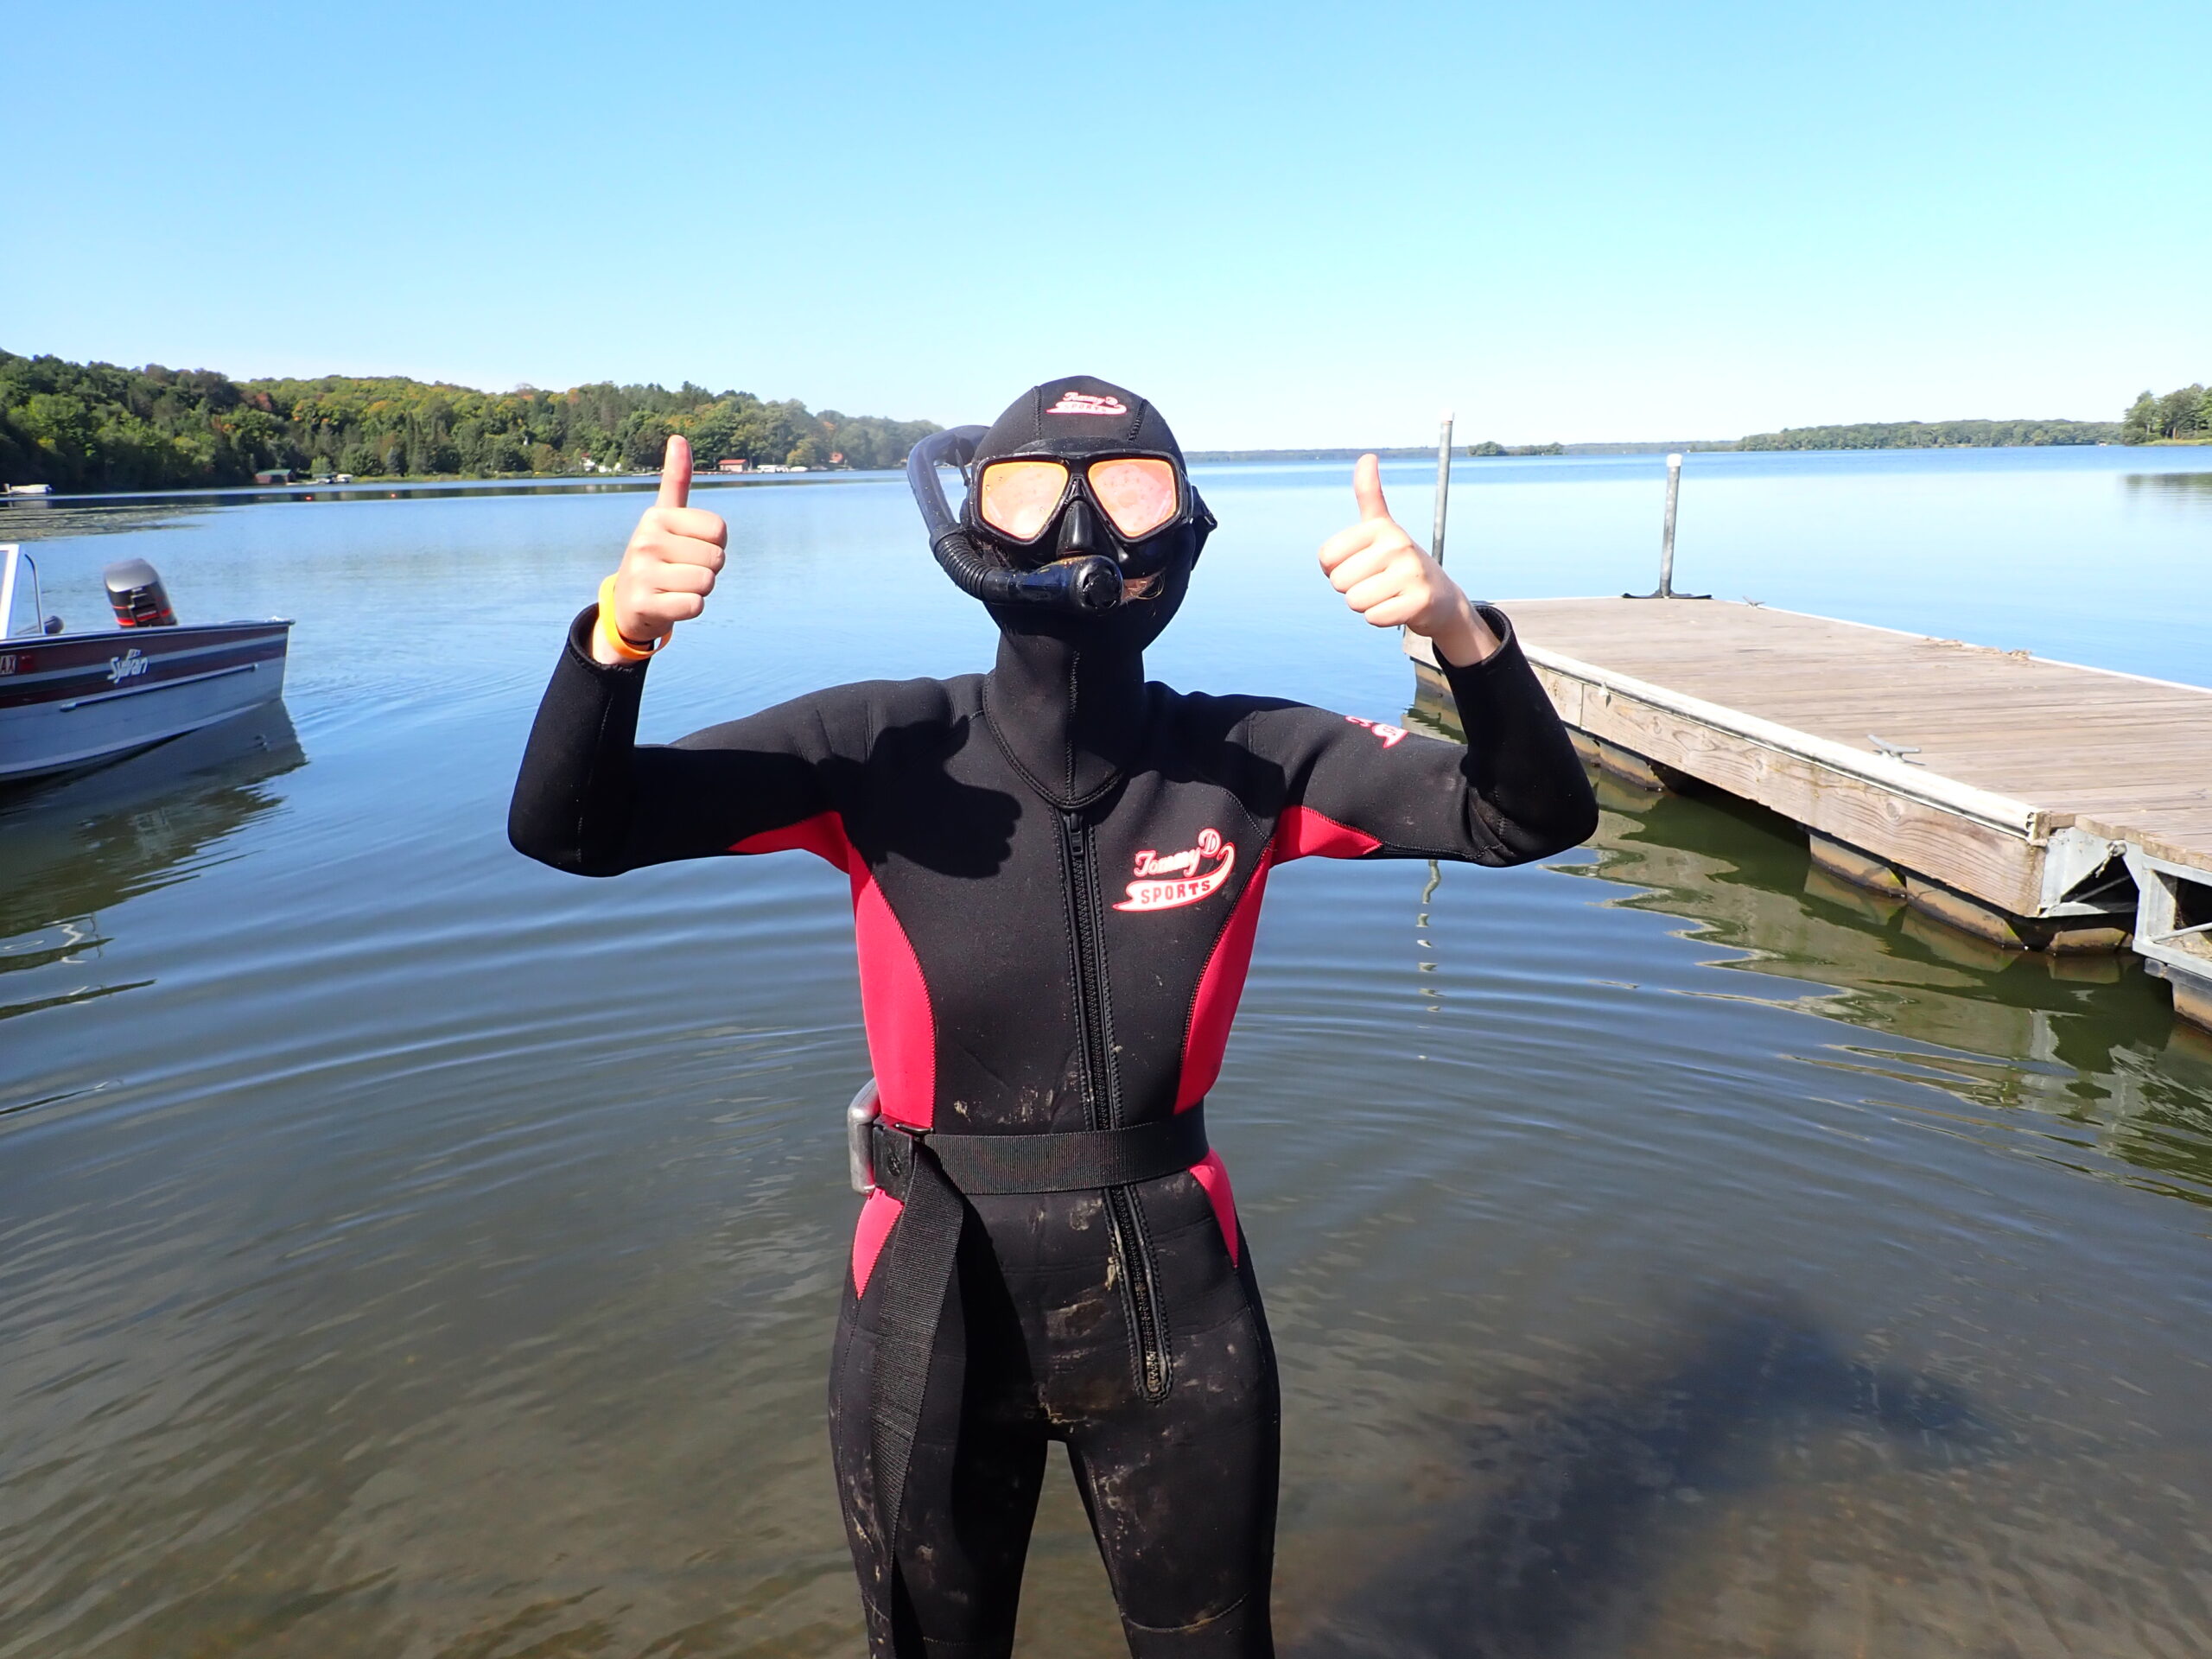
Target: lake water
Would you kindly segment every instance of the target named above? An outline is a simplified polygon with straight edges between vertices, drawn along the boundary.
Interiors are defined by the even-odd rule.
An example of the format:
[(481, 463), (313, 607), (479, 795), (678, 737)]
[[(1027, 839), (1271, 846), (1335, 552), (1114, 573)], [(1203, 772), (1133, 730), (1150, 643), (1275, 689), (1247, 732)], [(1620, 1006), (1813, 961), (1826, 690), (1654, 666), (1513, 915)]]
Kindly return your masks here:
[[(285, 713), (0, 804), (0, 1654), (9, 1659), (855, 1654), (860, 1627), (821, 1423), (827, 1352), (849, 1228), (840, 1108), (866, 1071), (842, 878), (800, 854), (575, 881), (514, 855), (502, 827), (516, 757), (563, 626), (613, 562), (643, 495), (506, 493), (423, 499), (8, 506), (0, 537), (36, 542), (52, 609), (91, 622), (105, 561), (149, 556), (188, 618), (296, 616)], [(2133, 962), (2013, 959), (1823, 880), (1785, 824), (1719, 803), (1613, 795), (1592, 847), (1514, 872), (1306, 861), (1278, 875), (1211, 1122), (1236, 1180), (1281, 1352), (1287, 1413), (1277, 1615), (1286, 1651), (1319, 1656), (2193, 1656), (2212, 1647), (2212, 1052)], [(2212, 680), (2212, 450), (1691, 456), (1676, 585), (2197, 683)], [(965, 671), (988, 662), (988, 624), (929, 564), (900, 480), (789, 480), (701, 493), (731, 518), (736, 557), (711, 610), (653, 670), (645, 731), (664, 738), (835, 679)], [(1222, 529), (1153, 671), (1186, 688), (1262, 690), (1397, 718), (1414, 689), (1394, 639), (1355, 623), (1312, 569), (1312, 547), (1351, 516), (1343, 467), (1202, 469)], [(1460, 462), (1450, 562), (1491, 595), (1643, 590), (1655, 579), (1662, 464), (1649, 458)], [(1102, 1573), (1065, 1473), (1050, 1481), (1022, 1616), (1027, 1654), (1121, 1652)], [(1430, 467), (1386, 469), (1401, 517), (1427, 524)]]

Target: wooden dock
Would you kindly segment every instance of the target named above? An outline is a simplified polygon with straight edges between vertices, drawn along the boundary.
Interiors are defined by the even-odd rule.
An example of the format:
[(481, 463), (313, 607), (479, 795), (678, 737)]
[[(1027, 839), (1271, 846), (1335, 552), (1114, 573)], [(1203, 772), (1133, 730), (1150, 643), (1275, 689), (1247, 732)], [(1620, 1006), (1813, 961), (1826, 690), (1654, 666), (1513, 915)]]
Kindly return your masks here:
[[(1694, 779), (1777, 811), (1807, 830), (1815, 860), (1845, 879), (1904, 898), (1926, 912), (2011, 948), (2069, 952), (2134, 949), (2173, 985), (2177, 1012), (2212, 1027), (2212, 690), (1747, 604), (1690, 600), (1562, 599), (1504, 602), (1539, 677), (1589, 760), (1649, 789)], [(1426, 705), (1453, 718), (1427, 640), (1407, 635)]]

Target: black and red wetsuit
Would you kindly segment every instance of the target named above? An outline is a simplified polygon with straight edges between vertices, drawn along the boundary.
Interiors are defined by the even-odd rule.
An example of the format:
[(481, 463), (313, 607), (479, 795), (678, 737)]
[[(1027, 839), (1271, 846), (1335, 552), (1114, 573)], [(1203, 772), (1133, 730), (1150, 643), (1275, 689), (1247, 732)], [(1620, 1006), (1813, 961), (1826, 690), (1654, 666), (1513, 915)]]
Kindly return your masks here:
[[(632, 742), (645, 668), (595, 664), (581, 617), (538, 713), (513, 802), (511, 836), (519, 849), (562, 869), (601, 876), (669, 860), (804, 849), (850, 878), (867, 1038), (887, 1119), (935, 1132), (1013, 1135), (1156, 1123), (1204, 1102), (1220, 1069), (1270, 870), (1297, 857), (1426, 857), (1510, 866), (1581, 842), (1596, 822), (1592, 793), (1562, 728), (1499, 613), (1484, 613), (1504, 647), (1478, 667), (1450, 670), (1466, 747), (1278, 699), (1182, 694), (1142, 679), (1141, 654), (1003, 617), (998, 662), (988, 675), (836, 686), (659, 747)], [(1185, 1172), (1096, 1191), (973, 1195), (967, 1205), (894, 1548), (887, 1548), (870, 1464), (880, 1259), (902, 1208), (879, 1191), (860, 1212), (833, 1364), (830, 1421), (841, 1491), (877, 1654), (1003, 1655), (1011, 1644), (1018, 1585), (1048, 1441), (1065, 1441), (1136, 1654), (1266, 1654), (1279, 1435), (1275, 1364), (1226, 1171), (1211, 1152)]]

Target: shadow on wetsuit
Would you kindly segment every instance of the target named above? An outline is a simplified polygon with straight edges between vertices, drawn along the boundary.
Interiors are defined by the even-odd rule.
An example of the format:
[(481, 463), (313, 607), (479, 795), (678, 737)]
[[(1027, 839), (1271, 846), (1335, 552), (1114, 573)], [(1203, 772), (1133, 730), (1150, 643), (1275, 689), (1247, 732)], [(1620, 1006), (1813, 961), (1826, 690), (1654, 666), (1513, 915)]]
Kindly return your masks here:
[[(886, 1122), (939, 1136), (1077, 1132), (1154, 1125), (1201, 1104), (1218, 1072), (1270, 869), (1298, 856), (1444, 858), (1503, 866), (1555, 854), (1592, 832), (1596, 808), (1580, 766), (1501, 613), (1484, 613), (1504, 646), (1479, 666), (1447, 671), (1470, 741), (1466, 748), (1277, 699), (1185, 695), (1143, 680), (1141, 652), (1181, 602), (1196, 545), (1169, 563), (1155, 594), (1097, 617), (994, 607), (1001, 641), (988, 675), (833, 687), (662, 747), (633, 742), (646, 664), (599, 665), (589, 658), (590, 611), (576, 620), (532, 731), (510, 816), (514, 845), (556, 868), (597, 876), (678, 858), (804, 849), (840, 867), (851, 880), (864, 1020)], [(1211, 1151), (1185, 1170), (1094, 1191), (970, 1194), (961, 1199), (957, 1260), (936, 1328), (896, 1540), (886, 1540), (878, 1465), (886, 1345), (880, 1322), (902, 1205), (885, 1190), (868, 1198), (856, 1229), (832, 1368), (830, 1418), (840, 1490), (875, 1655), (1005, 1654), (1047, 1443), (1065, 1441), (1135, 1655), (1267, 1654), (1279, 1431), (1275, 1363), (1225, 1168)], [(1070, 385), (1142, 404), (1095, 380), (1042, 387), (1012, 410), (1055, 436), (1043, 399)]]

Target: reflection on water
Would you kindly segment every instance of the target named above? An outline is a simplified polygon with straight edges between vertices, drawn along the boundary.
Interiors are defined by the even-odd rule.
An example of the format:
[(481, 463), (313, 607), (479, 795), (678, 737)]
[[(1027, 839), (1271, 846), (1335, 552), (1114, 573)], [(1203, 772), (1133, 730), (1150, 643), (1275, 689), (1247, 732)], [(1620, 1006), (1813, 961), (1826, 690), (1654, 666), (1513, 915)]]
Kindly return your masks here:
[(2212, 507), (2212, 469), (2174, 472), (2128, 474), (2123, 476), (2123, 485), (2129, 493), (2164, 499), (2180, 504)]
[[(2168, 993), (2131, 957), (2062, 957), (2008, 951), (1935, 922), (1916, 909), (1839, 881), (1812, 863), (1801, 836), (1782, 820), (1726, 797), (1651, 798), (1599, 772), (1600, 802), (1611, 808), (1594, 843), (1604, 855), (1581, 873), (1649, 889), (1622, 902), (1700, 923), (1700, 938), (1741, 951), (1717, 966), (1806, 983), (1807, 1005), (1823, 1015), (1925, 1046), (1910, 1052), (1858, 1047), (1833, 1062), (1872, 1076), (1936, 1085), (1976, 1115), (2025, 1111), (2043, 1117), (2044, 1156), (2079, 1166), (2069, 1150), (2087, 1143), (2140, 1172), (2141, 1183), (2166, 1195), (2212, 1205), (2212, 1114), (2193, 1064), (2212, 1058), (2212, 1038), (2173, 1018)], [(2179, 1075), (2158, 1063), (2169, 1053), (2184, 1065)]]
[[(181, 512), (201, 512), (228, 507), (346, 504), (372, 501), (420, 501), (512, 497), (579, 497), (649, 493), (658, 490), (658, 474), (592, 478), (368, 484), (137, 492), (119, 495), (0, 496), (0, 539), (29, 540), (146, 529), (175, 520)], [(799, 488), (868, 480), (870, 474), (825, 473), (802, 476), (696, 476), (693, 491)]]
[(109, 501), (76, 498), (29, 497), (0, 499), (0, 542), (27, 543), (82, 537), (137, 532), (172, 524), (208, 507), (207, 503), (158, 504), (142, 500)]
[(0, 973), (26, 976), (0, 982), (0, 1019), (110, 995), (148, 982), (108, 981), (99, 974), (100, 952), (108, 944), (101, 913), (197, 873), (203, 854), (274, 807), (278, 797), (264, 785), (305, 762), (288, 714), (281, 701), (104, 767), (67, 778), (22, 785), (0, 796)]

